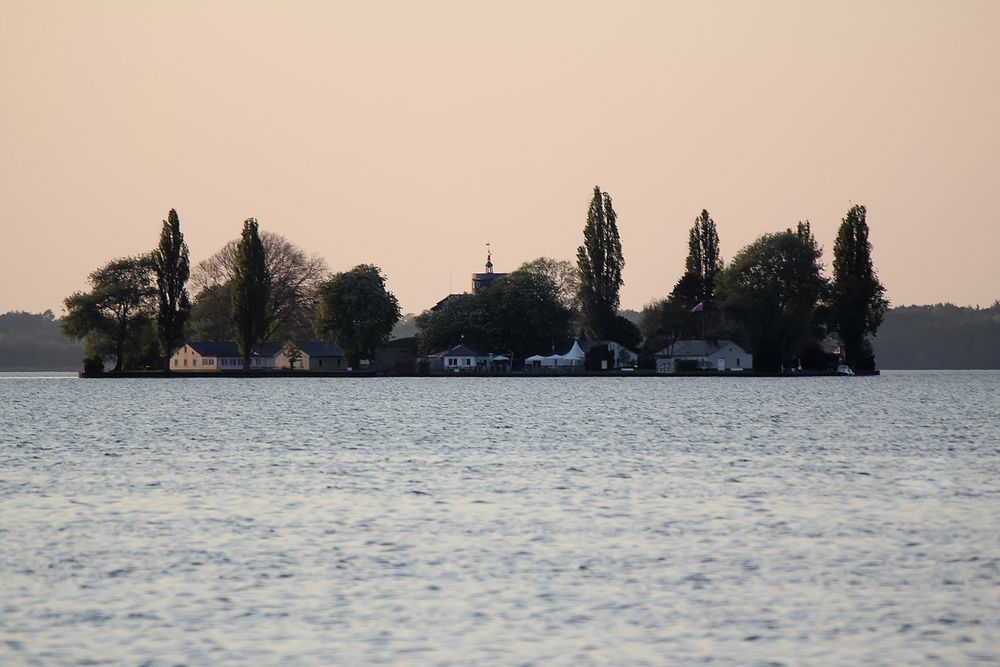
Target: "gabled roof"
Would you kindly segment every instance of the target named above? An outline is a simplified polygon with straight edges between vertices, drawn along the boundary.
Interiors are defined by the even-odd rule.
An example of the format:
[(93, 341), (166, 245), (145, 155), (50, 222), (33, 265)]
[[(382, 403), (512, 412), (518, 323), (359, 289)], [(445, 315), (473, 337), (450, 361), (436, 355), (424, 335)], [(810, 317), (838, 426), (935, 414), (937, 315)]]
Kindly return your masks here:
[(300, 341), (295, 343), (302, 352), (311, 357), (343, 357), (343, 352), (335, 343), (322, 341)]
[(190, 342), (186, 344), (202, 357), (241, 357), (238, 347), (235, 342), (226, 341), (224, 342)]
[(669, 346), (663, 349), (654, 356), (659, 357), (707, 357), (730, 345), (742, 350), (744, 349), (736, 343), (729, 340), (719, 340), (715, 341), (703, 340), (680, 340), (675, 342), (672, 347)]
[(445, 306), (447, 302), (461, 295), (456, 293), (451, 294), (442, 299), (429, 309), (434, 312), (438, 311)]
[(460, 344), (453, 347), (441, 356), (462, 357), (479, 357), (484, 356), (469, 346), (462, 344)]
[(258, 345), (256, 350), (256, 354), (263, 357), (266, 356), (274, 356), (281, 352), (284, 347), (282, 343), (277, 342), (267, 341), (268, 342), (263, 342)]

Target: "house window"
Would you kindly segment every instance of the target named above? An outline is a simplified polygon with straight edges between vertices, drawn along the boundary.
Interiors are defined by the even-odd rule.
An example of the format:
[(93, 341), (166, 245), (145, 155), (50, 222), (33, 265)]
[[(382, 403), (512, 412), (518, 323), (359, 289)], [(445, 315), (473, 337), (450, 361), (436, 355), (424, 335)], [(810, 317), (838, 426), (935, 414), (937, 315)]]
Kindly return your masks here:
[(456, 366), (457, 364), (457, 359), (453, 358), (448, 358), (447, 363), (448, 366)]
[(323, 366), (323, 359), (321, 358), (319, 359), (318, 360), (318, 366), (321, 367)]
[(176, 367), (178, 366), (178, 360), (179, 359), (175, 358), (173, 360), (173, 366)]
[(471, 364), (471, 359), (469, 358), (465, 358), (464, 361), (466, 366), (470, 366)]

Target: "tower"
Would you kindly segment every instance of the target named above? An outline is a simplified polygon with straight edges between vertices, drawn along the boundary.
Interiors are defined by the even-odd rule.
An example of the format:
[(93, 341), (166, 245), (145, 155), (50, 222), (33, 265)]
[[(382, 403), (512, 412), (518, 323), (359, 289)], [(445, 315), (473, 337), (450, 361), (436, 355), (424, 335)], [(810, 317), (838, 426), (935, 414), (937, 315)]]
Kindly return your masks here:
[(494, 282), (508, 275), (504, 273), (494, 273), (494, 266), (492, 262), (490, 243), (486, 243), (487, 251), (487, 256), (484, 273), (472, 273), (472, 293), (477, 294), (484, 290), (489, 288)]

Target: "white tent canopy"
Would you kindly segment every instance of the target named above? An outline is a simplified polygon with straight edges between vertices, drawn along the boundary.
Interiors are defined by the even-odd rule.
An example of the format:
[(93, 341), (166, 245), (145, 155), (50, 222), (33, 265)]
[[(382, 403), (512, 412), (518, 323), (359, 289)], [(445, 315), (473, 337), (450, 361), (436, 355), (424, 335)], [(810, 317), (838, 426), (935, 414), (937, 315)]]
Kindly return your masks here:
[(526, 359), (526, 363), (538, 360), (542, 367), (560, 367), (583, 366), (586, 355), (575, 339), (573, 345), (564, 355), (555, 354), (547, 356), (535, 355)]
[(577, 340), (574, 340), (573, 346), (566, 354), (562, 355), (562, 359), (569, 361), (574, 361), (582, 364), (586, 357)]

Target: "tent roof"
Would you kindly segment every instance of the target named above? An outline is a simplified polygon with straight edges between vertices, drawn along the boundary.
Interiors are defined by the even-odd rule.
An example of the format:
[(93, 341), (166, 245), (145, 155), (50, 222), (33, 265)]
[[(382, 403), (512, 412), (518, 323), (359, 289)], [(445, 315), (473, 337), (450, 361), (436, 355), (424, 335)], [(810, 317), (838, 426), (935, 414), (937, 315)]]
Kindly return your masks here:
[(561, 358), (569, 360), (583, 360), (586, 356), (579, 344), (575, 339), (573, 345), (569, 351), (562, 355)]

